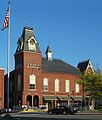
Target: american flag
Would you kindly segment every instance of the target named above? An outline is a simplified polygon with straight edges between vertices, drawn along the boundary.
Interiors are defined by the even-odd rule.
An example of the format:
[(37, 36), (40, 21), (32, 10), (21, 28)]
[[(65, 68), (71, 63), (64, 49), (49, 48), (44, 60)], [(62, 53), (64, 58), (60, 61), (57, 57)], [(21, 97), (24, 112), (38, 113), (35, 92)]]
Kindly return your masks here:
[(10, 11), (10, 6), (8, 6), (8, 7), (5, 18), (3, 25), (3, 29), (2, 30), (6, 28), (7, 26), (8, 28), (9, 23)]

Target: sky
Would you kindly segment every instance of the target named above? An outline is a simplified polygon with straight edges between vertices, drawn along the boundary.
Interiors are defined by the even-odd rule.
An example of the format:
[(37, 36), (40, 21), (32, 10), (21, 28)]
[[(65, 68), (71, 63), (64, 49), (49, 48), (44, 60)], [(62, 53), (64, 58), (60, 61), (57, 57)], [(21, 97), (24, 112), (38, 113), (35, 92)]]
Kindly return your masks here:
[[(38, 42), (39, 42), (39, 46), (42, 53), (42, 56), (45, 57), (45, 52), (48, 45), (49, 45), (53, 53), (53, 58), (60, 59), (76, 67), (78, 63), (85, 60), (90, 59), (93, 66), (94, 68), (98, 65), (101, 69), (102, 67), (102, 14), (102, 0), (11, 0), (10, 7), (10, 40), (10, 70), (13, 70), (15, 68), (15, 64), (14, 55), (17, 47), (17, 43), (18, 39), (21, 35), (23, 30), (23, 27), (27, 26), (33, 28), (34, 34), (35, 35)], [(6, 75), (7, 69), (7, 34), (8, 30), (7, 27), (4, 31), (0, 31), (0, 67), (4, 68)], [(3, 24), (8, 6), (8, 0), (0, 0), (0, 28), (2, 29)]]

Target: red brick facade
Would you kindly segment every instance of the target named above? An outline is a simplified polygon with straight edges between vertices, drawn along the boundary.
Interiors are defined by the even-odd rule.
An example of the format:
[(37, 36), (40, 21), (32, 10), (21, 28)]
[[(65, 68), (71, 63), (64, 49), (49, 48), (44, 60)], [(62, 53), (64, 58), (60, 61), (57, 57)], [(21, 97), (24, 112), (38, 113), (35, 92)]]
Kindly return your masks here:
[(0, 109), (4, 108), (4, 69), (0, 68)]
[[(93, 73), (93, 69), (90, 61), (88, 60), (89, 61), (80, 62), (77, 67), (77, 68), (61, 60), (52, 58), (52, 52), (49, 46), (48, 45), (47, 49), (45, 53), (47, 58), (43, 58), (39, 48), (39, 45), (33, 33), (32, 28), (24, 28), (23, 32), (21, 36), (18, 40), (18, 45), (14, 57), (15, 55), (15, 68), (14, 70), (10, 72), (10, 108), (13, 108), (13, 106), (25, 106), (38, 107), (44, 105), (45, 105), (49, 108), (55, 107), (56, 106), (60, 104), (66, 105), (70, 105), (74, 103), (77, 103), (82, 105), (82, 103), (87, 102), (85, 103), (86, 105), (88, 100), (84, 95), (84, 91), (82, 87), (77, 83), (78, 79), (79, 81), (80, 73), (83, 73), (90, 72), (90, 68), (91, 69)], [(5, 107), (7, 107), (6, 102), (7, 104), (7, 87), (6, 89), (7, 83), (7, 75), (5, 75), (5, 100), (4, 97), (4, 70), (0, 68), (0, 107), (4, 109), (4, 99), (5, 101)]]
[[(26, 106), (37, 106), (46, 105), (50, 108), (51, 107), (53, 107), (59, 104), (64, 104), (69, 105), (73, 102), (79, 102), (79, 104), (82, 100), (82, 90), (81, 86), (77, 85), (76, 86), (76, 82), (79, 78), (80, 73), (79, 70), (71, 65), (68, 64), (61, 60), (53, 59), (51, 55), (52, 55), (52, 52), (50, 48), (48, 46), (46, 53), (46, 58), (42, 58), (42, 54), (40, 51), (37, 40), (33, 34), (32, 29), (26, 28), (24, 28), (21, 38), (18, 41), (18, 46), (15, 55), (15, 70), (12, 72), (14, 73), (13, 75), (14, 77), (11, 76), (13, 85), (13, 94), (14, 98), (11, 98), (13, 102), (12, 106), (19, 106), (17, 105)], [(67, 87), (68, 82), (70, 83), (68, 88)], [(68, 89), (70, 89), (69, 90), (65, 90)], [(67, 84), (66, 82), (67, 80)]]
[[(31, 52), (21, 52), (15, 56), (15, 60), (16, 62), (15, 64), (16, 68), (17, 68), (15, 73), (16, 77), (16, 86), (17, 88), (17, 78), (18, 74), (21, 74), (22, 78), (22, 92), (20, 92), (16, 89), (16, 104), (18, 105), (20, 100), (20, 103), (22, 100), (22, 105), (28, 105), (27, 101), (27, 97), (28, 95), (32, 96), (32, 101), (31, 105), (35, 104), (33, 102), (34, 96), (38, 96), (39, 101), (38, 102), (38, 106), (43, 105), (43, 96), (55, 96), (59, 97), (60, 96), (64, 96), (68, 97), (68, 94), (70, 94), (70, 96), (82, 96), (81, 89), (80, 87), (80, 92), (78, 93), (75, 92), (75, 84), (78, 79), (79, 79), (79, 75), (68, 74), (64, 73), (60, 73), (54, 72), (56, 73), (51, 72), (47, 72), (42, 70), (41, 67), (42, 61), (42, 57), (40, 53), (35, 53), (35, 54)], [(29, 77), (32, 73), (33, 74), (36, 76), (36, 90), (30, 90), (29, 87)], [(48, 85), (48, 91), (44, 91), (43, 80), (45, 78), (47, 78), (49, 80)], [(65, 89), (65, 82), (66, 80), (70, 80), (70, 93), (66, 92)], [(59, 81), (59, 91), (57, 92), (55, 92), (55, 79), (58, 79)], [(36, 67), (33, 68), (27, 65), (30, 64), (38, 65), (38, 68)], [(20, 66), (18, 69), (17, 66)], [(67, 99), (66, 101), (68, 101)], [(20, 65), (17, 65), (18, 64)]]

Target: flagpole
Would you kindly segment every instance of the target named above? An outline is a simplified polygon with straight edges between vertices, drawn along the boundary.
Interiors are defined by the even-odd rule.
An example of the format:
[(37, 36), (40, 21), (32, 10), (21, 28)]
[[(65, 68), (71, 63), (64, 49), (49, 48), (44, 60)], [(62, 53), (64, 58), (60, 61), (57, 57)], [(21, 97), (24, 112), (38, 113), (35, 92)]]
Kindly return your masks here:
[(6, 101), (7, 105), (7, 114), (3, 117), (7, 119), (7, 118), (10, 119), (12, 118), (10, 114), (9, 113), (9, 109), (10, 95), (9, 97), (10, 89), (10, 0), (8, 2), (8, 7), (4, 21), (3, 25), (3, 29), (2, 30), (4, 30), (6, 28), (8, 28), (7, 43), (7, 103)]
[(9, 19), (8, 23), (9, 21), (8, 26), (8, 47), (7, 51), (8, 49), (7, 54), (8, 54), (7, 57), (7, 72), (8, 76), (7, 74), (8, 80), (8, 84), (7, 97), (7, 114), (9, 114), (9, 100), (10, 102), (9, 94), (10, 90), (9, 89), (10, 85), (9, 87), (10, 81), (10, 1), (9, 3)]

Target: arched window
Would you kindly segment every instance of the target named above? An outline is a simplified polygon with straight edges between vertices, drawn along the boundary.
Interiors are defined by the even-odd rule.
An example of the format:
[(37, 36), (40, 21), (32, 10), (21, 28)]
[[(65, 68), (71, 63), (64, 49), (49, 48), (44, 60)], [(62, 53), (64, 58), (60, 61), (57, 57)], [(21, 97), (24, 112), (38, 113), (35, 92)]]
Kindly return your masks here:
[(45, 78), (43, 80), (44, 91), (48, 91), (48, 80), (49, 79)]
[(36, 79), (35, 75), (30, 75), (30, 89), (36, 90)]
[(59, 80), (57, 78), (55, 81), (55, 91), (58, 92), (59, 90)]
[(78, 93), (80, 91), (80, 87), (78, 83), (75, 84), (76, 92)]
[(66, 92), (70, 92), (70, 80), (66, 80), (65, 83), (65, 90)]
[(21, 75), (18, 75), (18, 90), (21, 90), (22, 86), (21, 77)]
[(36, 51), (36, 45), (37, 41), (33, 38), (35, 37), (31, 37), (28, 41), (28, 46), (29, 50), (33, 50)]

